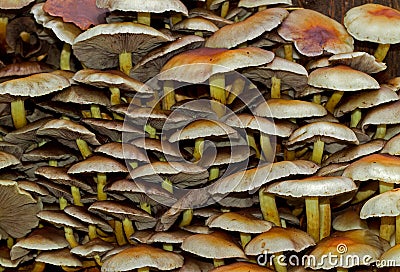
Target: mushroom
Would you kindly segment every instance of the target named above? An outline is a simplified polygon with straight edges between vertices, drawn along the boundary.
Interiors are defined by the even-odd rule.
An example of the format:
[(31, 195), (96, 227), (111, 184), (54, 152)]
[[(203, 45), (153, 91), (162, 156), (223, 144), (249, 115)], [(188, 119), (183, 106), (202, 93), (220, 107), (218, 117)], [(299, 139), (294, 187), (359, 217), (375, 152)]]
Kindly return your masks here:
[(21, 78), (14, 79), (0, 83), (0, 95), (2, 95), (0, 102), (6, 102), (11, 103), (11, 113), (14, 125), (16, 129), (23, 127), (27, 124), (24, 102), (24, 100), (30, 97), (37, 97), (47, 95), (63, 89), (69, 86), (70, 84), (66, 78), (49, 73), (40, 73)]
[(101, 260), (101, 256), (105, 254), (107, 252), (113, 249), (114, 247), (113, 245), (100, 239), (101, 238), (96, 238), (82, 245), (76, 246), (69, 251), (73, 254), (83, 257), (90, 258), (94, 258), (96, 262), (99, 266), (102, 266), (103, 264)]
[(177, 32), (187, 32), (195, 35), (200, 37), (207, 36), (215, 32), (219, 29), (215, 24), (208, 20), (204, 18), (200, 17), (194, 17), (190, 18), (187, 18), (175, 24), (171, 29)]
[(149, 272), (151, 268), (154, 268), (161, 271), (168, 270), (172, 270), (183, 266), (184, 258), (179, 254), (146, 245), (138, 245), (134, 247), (129, 247), (110, 257), (105, 260), (102, 266), (102, 271), (106, 272), (123, 271), (132, 271), (133, 269), (137, 269), (142, 272)]
[[(399, 30), (400, 22), (400, 12), (393, 8), (377, 4), (368, 3), (366, 4), (351, 8), (346, 13), (344, 19), (344, 24), (347, 30), (356, 40), (367, 41), (379, 44), (374, 55), (377, 61), (383, 61), (390, 47), (390, 44), (395, 44), (400, 42), (400, 34)], [(377, 27), (371, 28), (365, 28), (364, 26), (372, 24)]]
[(66, 267), (66, 269), (71, 268), (79, 268), (84, 266), (82, 262), (75, 256), (71, 254), (69, 249), (59, 249), (61, 250), (45, 251), (41, 252), (36, 258), (36, 261), (39, 262), (50, 264), (57, 266)]
[(298, 180), (285, 180), (270, 185), (266, 188), (266, 192), (284, 197), (305, 198), (307, 221), (307, 231), (316, 242), (330, 235), (331, 225), (331, 210), (329, 198), (343, 194), (355, 192), (358, 188), (352, 179), (344, 177), (324, 177), (314, 176)]

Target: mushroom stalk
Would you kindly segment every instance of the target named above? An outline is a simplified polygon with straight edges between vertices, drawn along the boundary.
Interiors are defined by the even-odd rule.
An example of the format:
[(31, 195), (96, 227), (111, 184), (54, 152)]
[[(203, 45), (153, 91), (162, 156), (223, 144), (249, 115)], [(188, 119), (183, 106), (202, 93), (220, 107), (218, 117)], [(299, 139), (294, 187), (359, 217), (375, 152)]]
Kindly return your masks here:
[(379, 44), (374, 54), (374, 56), (376, 59), (376, 61), (382, 62), (386, 56), (388, 51), (389, 51), (390, 45), (391, 44)]
[[(396, 231), (396, 235), (397, 237), (396, 223), (397, 225), (396, 219), (393, 217), (382, 217), (381, 220), (380, 228), (380, 232), (379, 236), (384, 239), (390, 242), (392, 234), (393, 235)], [(388, 191), (392, 190), (394, 188), (394, 184), (388, 183), (381, 181), (379, 183), (379, 193), (381, 194)]]
[(252, 237), (251, 238), (251, 234), (247, 233), (245, 233), (241, 232), (240, 235), (241, 244), (243, 249), (245, 248), (245, 247), (250, 241)]
[(14, 126), (16, 129), (21, 128), (27, 125), (26, 113), (25, 110), (24, 101), (20, 99), (18, 99), (11, 102), (11, 114)]
[(227, 93), (227, 99), (226, 103), (229, 104), (231, 104), (238, 95), (242, 93), (245, 87), (246, 82), (245, 81), (243, 78), (239, 77), (240, 78), (235, 79), (230, 90)]
[(195, 140), (195, 144), (193, 154), (193, 158), (194, 156), (195, 161), (199, 161), (201, 159), (203, 151), (204, 145), (204, 138), (200, 137)]
[(130, 71), (132, 67), (132, 53), (130, 52), (124, 52), (119, 54), (119, 66), (121, 71), (127, 75), (129, 75)]
[(318, 139), (314, 142), (314, 146), (311, 159), (314, 162), (318, 164), (321, 164), (323, 155), (324, 147), (324, 142), (319, 139)]
[(271, 98), (280, 98), (281, 96), (281, 80), (278, 78), (274, 76), (271, 79)]
[(344, 93), (343, 91), (335, 91), (332, 95), (328, 100), (325, 106), (326, 110), (330, 112), (331, 113), (333, 113), (336, 106), (340, 101)]
[(102, 173), (98, 173), (97, 176), (97, 196), (98, 200), (107, 200), (107, 195), (104, 191), (104, 187), (106, 186), (107, 178), (106, 174)]
[(213, 102), (212, 107), (217, 116), (220, 117), (224, 116), (225, 112), (224, 104), (225, 105), (226, 105), (226, 101), (225, 82), (225, 76), (222, 74), (213, 74), (209, 79), (210, 91), (210, 95), (214, 101), (220, 102), (218, 103), (214, 103)]
[(64, 227), (64, 229), (65, 237), (71, 247), (72, 248), (73, 248), (79, 245), (80, 244), (76, 241), (73, 231), (74, 230), (70, 227)]
[(64, 43), (60, 56), (60, 69), (63, 70), (71, 70), (70, 64), (71, 52), (71, 45), (67, 43)]
[(137, 272), (150, 272), (150, 271), (149, 267), (141, 267), (143, 268), (139, 268), (138, 267)]
[(378, 124), (374, 137), (374, 139), (383, 139), (385, 137), (386, 133), (386, 124), (380, 124), (379, 126)]
[(213, 259), (214, 268), (215, 267), (223, 266), (225, 264), (223, 259)]
[(127, 242), (124, 233), (123, 229), (123, 225), (121, 221), (117, 220), (115, 220), (114, 231), (116, 237), (117, 243), (119, 246), (127, 244)]
[(260, 143), (263, 156), (263, 160), (264, 160), (268, 162), (273, 162), (274, 160), (275, 151), (272, 145), (269, 135), (266, 134), (262, 132), (260, 132)]
[(288, 150), (286, 147), (284, 150), (284, 159), (288, 161), (291, 161), (296, 159), (296, 154), (295, 150)]
[(229, 1), (226, 1), (222, 4), (221, 9), (221, 15), (219, 15), (223, 18), (225, 18), (227, 16), (229, 9)]
[(97, 232), (97, 227), (95, 225), (91, 224), (89, 224), (88, 229), (88, 235), (90, 240), (92, 240), (98, 237)]
[(162, 188), (171, 193), (173, 193), (173, 185), (171, 181), (167, 178), (165, 178), (162, 183), (161, 186)]
[(321, 95), (319, 94), (314, 94), (313, 96), (313, 100), (312, 102), (319, 105), (321, 104)]
[(350, 127), (353, 128), (357, 127), (358, 123), (359, 123), (362, 117), (362, 113), (360, 109), (355, 109), (351, 114), (351, 116)]
[(131, 242), (132, 241), (128, 239), (135, 233), (135, 230), (133, 224), (131, 220), (127, 218), (124, 218), (122, 221), (124, 232), (127, 239)]
[(151, 16), (149, 12), (138, 12), (137, 15), (137, 22), (140, 24), (146, 25), (150, 26), (151, 22)]
[(180, 22), (181, 20), (182, 22), (182, 15), (179, 13), (174, 13), (170, 18), (170, 22), (171, 26), (172, 26)]
[(170, 80), (166, 81), (165, 81), (163, 85), (163, 91), (162, 108), (165, 110), (170, 110), (171, 108), (176, 102), (175, 98), (174, 85), (173, 81), (168, 81)]
[(400, 244), (400, 216), (396, 216), (395, 219), (395, 245)]
[(277, 226), (281, 226), (280, 221), (279, 213), (276, 204), (275, 198), (274, 194), (266, 193), (264, 188), (259, 189), (259, 196), (260, 206), (263, 216), (264, 219), (273, 223)]
[(319, 204), (320, 220), (320, 238), (321, 240), (326, 237), (330, 236), (331, 224), (331, 209), (330, 202), (329, 198), (325, 198), (321, 199)]
[(91, 155), (92, 153), (86, 141), (81, 139), (76, 139), (76, 143), (79, 150), (83, 158), (84, 159), (85, 159)]
[(346, 272), (349, 270), (346, 268), (337, 268), (337, 272)]
[(293, 48), (292, 44), (285, 44), (284, 47), (284, 56), (286, 60), (293, 61)]
[(179, 223), (179, 227), (182, 227), (180, 228), (190, 225), (191, 222), (193, 217), (193, 209), (188, 209), (183, 211), (183, 216), (181, 222)]
[(60, 197), (59, 200), (59, 206), (60, 210), (64, 210), (65, 208), (68, 204), (67, 200), (63, 197)]
[(37, 260), (34, 264), (33, 268), (32, 268), (31, 272), (41, 272), (45, 270), (46, 264), (43, 262), (37, 262)]
[(256, 158), (260, 158), (261, 154), (261, 153), (256, 143), (253, 132), (249, 131), (246, 136), (247, 138), (248, 146), (253, 148), (254, 149), (256, 154), (255, 153)]
[(217, 166), (212, 166), (211, 168), (210, 166), (209, 177), (209, 181), (211, 181), (218, 178), (219, 176), (220, 170), (219, 172), (219, 167)]
[(12, 237), (8, 237), (7, 240), (6, 244), (7, 242), (7, 246), (10, 250), (14, 245), (14, 239)]
[(278, 252), (274, 254), (275, 257), (273, 258), (274, 268), (275, 266), (275, 271), (280, 272), (286, 272), (287, 270), (286, 266), (285, 266), (279, 261), (282, 260), (282, 257), (280, 256), (284, 255), (280, 252)]
[(152, 213), (151, 209), (151, 205), (149, 203), (145, 202), (140, 202), (140, 208), (150, 214)]
[(149, 135), (149, 138), (151, 138), (155, 139), (157, 137), (156, 134), (156, 129), (150, 125), (148, 124), (146, 124), (145, 127), (145, 133), (146, 131)]
[(7, 30), (8, 18), (6, 17), (0, 17), (0, 42), (1, 46), (0, 51), (2, 53), (6, 53), (7, 42), (6, 41), (6, 34)]
[(91, 105), (90, 109), (91, 115), (92, 118), (96, 118), (101, 119), (102, 117), (100, 107), (97, 105)]
[(307, 233), (313, 238), (316, 243), (320, 240), (320, 233), (319, 235), (320, 227), (320, 222), (319, 205), (319, 201), (318, 197), (306, 197), (305, 200), (306, 209), (307, 229)]
[(79, 188), (75, 186), (71, 186), (71, 193), (73, 197), (73, 201), (74, 205), (80, 206), (84, 206), (81, 201), (81, 196)]

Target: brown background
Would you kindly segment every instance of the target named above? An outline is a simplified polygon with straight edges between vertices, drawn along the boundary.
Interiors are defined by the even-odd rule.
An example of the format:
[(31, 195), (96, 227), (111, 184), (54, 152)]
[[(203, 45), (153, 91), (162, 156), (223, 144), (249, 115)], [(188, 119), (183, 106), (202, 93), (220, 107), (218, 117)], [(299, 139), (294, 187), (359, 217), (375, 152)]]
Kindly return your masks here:
[[(320, 12), (334, 19), (343, 24), (343, 19), (345, 14), (350, 8), (364, 4), (369, 3), (375, 3), (384, 5), (392, 7), (400, 11), (400, 0), (363, 1), (359, 0), (352, 1), (318, 0), (293, 0), (293, 6), (301, 7), (315, 10)], [(387, 64), (388, 68), (387, 70), (378, 74), (377, 77), (380, 82), (393, 77), (400, 76), (400, 44), (392, 45), (389, 52), (384, 61)], [(355, 41), (355, 51), (358, 50), (367, 51), (365, 52), (373, 53), (376, 45), (365, 42)]]

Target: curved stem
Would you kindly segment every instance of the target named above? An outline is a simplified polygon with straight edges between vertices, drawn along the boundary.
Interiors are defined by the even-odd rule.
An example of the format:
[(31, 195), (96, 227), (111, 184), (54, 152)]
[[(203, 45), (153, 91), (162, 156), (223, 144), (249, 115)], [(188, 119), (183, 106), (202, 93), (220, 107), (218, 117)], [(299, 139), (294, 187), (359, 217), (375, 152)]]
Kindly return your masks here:
[(74, 230), (70, 227), (64, 227), (64, 229), (65, 237), (69, 244), (72, 249), (80, 244), (76, 241), (73, 231)]
[(222, 15), (219, 15), (223, 18), (225, 18), (227, 16), (229, 9), (229, 1), (225, 1), (222, 5), (221, 8), (221, 12), (220, 14)]
[(114, 231), (116, 237), (117, 243), (119, 246), (127, 244), (127, 242), (124, 233), (123, 229), (123, 225), (121, 221), (117, 220), (115, 220)]
[(279, 214), (276, 204), (275, 197), (274, 195), (269, 193), (265, 192), (265, 188), (261, 188), (259, 191), (259, 196), (260, 206), (263, 216), (264, 219), (273, 223), (277, 226), (281, 226)]
[(122, 221), (124, 231), (125, 235), (129, 242), (130, 241), (132, 240), (128, 239), (135, 233), (135, 230), (133, 224), (131, 220), (127, 218), (124, 218)]
[(204, 138), (200, 137), (195, 140), (195, 144), (193, 154), (193, 158), (194, 156), (195, 161), (197, 161), (201, 159), (203, 153), (204, 143)]
[(379, 60), (380, 62), (384, 60), (390, 48), (390, 44), (379, 44), (374, 54), (374, 56), (378, 62)]
[(98, 173), (97, 176), (97, 196), (98, 200), (107, 200), (107, 195), (104, 191), (104, 187), (105, 187), (107, 182), (107, 178), (106, 174), (102, 173)]
[(81, 155), (82, 155), (83, 159), (85, 159), (91, 155), (92, 153), (86, 141), (81, 139), (76, 139), (77, 146), (80, 151)]
[(358, 123), (359, 123), (362, 117), (362, 113), (360, 109), (355, 109), (351, 114), (351, 116), (350, 127), (353, 128), (357, 127)]
[(261, 153), (257, 145), (255, 140), (254, 133), (252, 131), (248, 131), (246, 136), (247, 138), (248, 146), (252, 147), (255, 151), (256, 155), (255, 153), (256, 158), (260, 159)]
[(275, 157), (275, 150), (272, 145), (270, 138), (270, 136), (262, 132), (260, 132), (260, 143), (262, 152), (262, 156), (263, 160), (269, 162), (273, 162)]
[(60, 210), (64, 210), (65, 208), (68, 204), (67, 200), (63, 197), (59, 197), (59, 206)]
[(20, 99), (18, 99), (11, 102), (11, 114), (14, 126), (16, 129), (21, 128), (27, 125), (26, 113), (24, 103), (24, 101)]
[(182, 227), (180, 228), (190, 225), (191, 222), (193, 217), (193, 211), (192, 209), (188, 209), (183, 211), (183, 216), (181, 222), (179, 223), (179, 227)]
[(244, 79), (240, 77), (237, 77), (232, 84), (232, 87), (229, 92), (227, 92), (228, 95), (226, 103), (229, 104), (231, 104), (235, 99), (235, 98), (243, 92), (246, 83)]

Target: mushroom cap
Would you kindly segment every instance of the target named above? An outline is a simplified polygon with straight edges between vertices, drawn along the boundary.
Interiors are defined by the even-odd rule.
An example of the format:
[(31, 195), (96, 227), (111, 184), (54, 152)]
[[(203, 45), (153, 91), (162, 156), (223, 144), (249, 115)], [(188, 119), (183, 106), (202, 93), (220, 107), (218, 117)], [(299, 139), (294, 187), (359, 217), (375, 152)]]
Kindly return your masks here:
[(398, 135), (393, 137), (389, 140), (388, 140), (381, 151), (381, 153), (387, 153), (391, 155), (400, 155), (400, 135)]
[(165, 231), (157, 232), (153, 233), (146, 242), (147, 243), (163, 243), (180, 244), (184, 241), (183, 240), (192, 235), (191, 233), (183, 230), (176, 230), (178, 231), (174, 231), (166, 232)]
[(63, 232), (51, 227), (44, 227), (39, 229), (36, 229), (26, 237), (23, 238), (14, 244), (10, 252), (11, 259), (15, 260), (28, 254), (30, 250), (49, 250), (60, 249), (68, 247), (69, 245), (65, 237)]
[(96, 173), (127, 173), (128, 171), (125, 165), (121, 163), (116, 160), (110, 158), (97, 155), (95, 155), (88, 158), (73, 165), (68, 169), (67, 173), (70, 174)]
[(294, 161), (283, 161), (270, 164), (259, 165), (258, 167), (242, 171), (229, 175), (218, 180), (208, 187), (208, 191), (212, 194), (224, 194), (232, 192), (245, 192), (257, 189), (261, 186), (274, 180), (293, 175), (312, 175), (318, 170), (318, 166), (314, 162), (303, 160), (296, 160)]
[(347, 113), (352, 111), (356, 109), (364, 109), (374, 107), (382, 104), (399, 100), (399, 98), (395, 91), (387, 85), (383, 84), (380, 88), (376, 90), (372, 90), (368, 91), (358, 92), (346, 98), (346, 100), (341, 103), (335, 109), (334, 113), (335, 117), (340, 117)]
[(96, 238), (84, 244), (76, 246), (77, 247), (72, 248), (70, 252), (73, 254), (84, 257), (93, 257), (97, 255), (102, 255), (107, 252), (113, 249), (114, 247), (113, 245), (107, 242), (106, 242), (99, 238)]
[(131, 70), (130, 77), (135, 78), (141, 81), (141, 82), (145, 82), (150, 79), (156, 76), (167, 61), (174, 56), (182, 52), (200, 47), (204, 42), (204, 38), (200, 37), (196, 35), (186, 35), (179, 38), (172, 42), (162, 46), (154, 49), (147, 54), (139, 61), (136, 64)]
[(313, 238), (308, 234), (301, 230), (293, 228), (289, 228), (273, 227), (268, 231), (258, 235), (255, 237), (246, 245), (245, 250), (246, 255), (257, 255), (269, 253), (275, 253), (279, 252), (292, 251), (299, 252), (311, 246), (315, 245)]
[(359, 212), (351, 208), (350, 208), (345, 211), (334, 217), (332, 221), (332, 226), (334, 230), (339, 231), (345, 231), (355, 229), (368, 229), (368, 225), (366, 221), (361, 219), (360, 216)]
[(260, 233), (269, 231), (273, 225), (271, 222), (259, 219), (250, 215), (242, 213), (232, 212), (227, 212), (217, 215), (215, 215), (207, 219), (206, 224), (208, 226), (211, 228), (218, 228), (223, 229), (229, 231), (235, 231), (245, 233)]
[(397, 244), (386, 251), (380, 256), (379, 260), (380, 261), (376, 264), (378, 268), (387, 267), (391, 267), (396, 266), (396, 267), (400, 266), (400, 262), (399, 258), (400, 254), (399, 253), (400, 245)]
[(221, 122), (213, 120), (206, 120), (200, 119), (202, 120), (196, 120), (192, 122), (182, 129), (177, 131), (170, 136), (168, 140), (171, 142), (176, 142), (182, 140), (194, 139), (202, 137), (221, 136), (227, 136), (230, 138), (238, 138), (238, 134), (234, 129), (227, 125)]
[(291, 12), (278, 29), (278, 34), (287, 41), (293, 41), (296, 48), (301, 54), (311, 57), (318, 56), (324, 54), (325, 52), (334, 54), (352, 52), (354, 48), (353, 43), (354, 43), (353, 38), (349, 35), (344, 27), (338, 22), (316, 11), (308, 9), (299, 9)]
[(366, 219), (372, 217), (395, 217), (400, 215), (400, 189), (396, 188), (398, 189), (393, 189), (380, 194), (373, 197), (367, 200), (362, 207), (360, 213), (360, 219)]
[(73, 23), (83, 30), (87, 30), (90, 26), (105, 23), (105, 19), (107, 10), (105, 9), (101, 9), (96, 6), (96, 0), (87, 0), (83, 2), (75, 0), (70, 0), (61, 2), (57, 0), (50, 0), (45, 2), (43, 9), (48, 13), (53, 16), (61, 17), (64, 22), (69, 22)]
[(217, 31), (219, 29), (214, 23), (207, 19), (200, 17), (193, 17), (191, 18), (187, 18), (173, 25), (172, 30), (176, 31), (197, 32), (195, 31), (205, 32), (209, 32), (213, 33)]
[(0, 169), (6, 168), (10, 166), (14, 166), (19, 164), (21, 163), (15, 156), (11, 154), (6, 152), (0, 151)]
[(36, 215), (41, 209), (40, 204), (27, 192), (20, 189), (17, 182), (8, 180), (0, 180), (0, 205), (1, 209), (0, 218), (0, 237), (3, 239), (8, 237), (21, 238), (28, 234), (32, 229), (38, 226), (39, 221)]
[(2, 0), (0, 5), (0, 9), (20, 9), (26, 6), (35, 1), (36, 0)]
[(226, 73), (240, 68), (263, 65), (272, 61), (274, 57), (274, 53), (259, 48), (251, 47), (245, 47), (247, 48), (231, 49), (231, 50), (220, 48), (200, 48), (186, 51), (177, 55), (172, 58), (164, 65), (158, 78), (161, 80), (173, 80), (197, 84), (206, 81), (212, 75), (220, 73)]
[(86, 208), (80, 206), (72, 205), (68, 205), (64, 210), (65, 213), (83, 222), (91, 225), (95, 225), (103, 230), (107, 232), (111, 232), (114, 230), (113, 229), (107, 222), (100, 218), (88, 212)]
[(68, 215), (62, 211), (58, 210), (41, 210), (37, 215), (38, 218), (45, 221), (55, 225), (56, 226), (65, 226), (70, 227), (74, 229), (86, 232), (88, 232), (88, 228), (79, 221)]
[(170, 156), (177, 157), (181, 157), (182, 156), (179, 149), (177, 145), (172, 144), (167, 141), (164, 141), (160, 139), (149, 138), (145, 137), (146, 138), (139, 138), (132, 141), (131, 144), (136, 147), (140, 149), (138, 150), (153, 151), (163, 153), (163, 156), (169, 157)]
[(352, 67), (352, 68), (363, 72), (368, 74), (381, 72), (387, 68), (386, 63), (378, 62), (373, 55), (371, 55), (366, 52), (352, 52), (346, 53), (336, 54), (328, 58), (329, 64), (343, 64)]
[(39, 253), (35, 260), (39, 262), (50, 264), (57, 266), (78, 267), (79, 267), (83, 266), (82, 262), (76, 257), (70, 253), (70, 249), (60, 249), (62, 250), (44, 251), (40, 253)]
[(85, 127), (72, 121), (64, 119), (55, 119), (47, 122), (36, 131), (36, 135), (49, 136), (53, 137), (57, 139), (62, 139), (71, 141), (75, 141), (76, 139), (80, 139), (84, 140), (88, 143), (94, 145), (100, 145), (99, 141), (96, 139), (96, 135), (90, 131)]
[(116, 142), (120, 141), (123, 137), (121, 136), (124, 135), (130, 138), (143, 137), (145, 133), (142, 128), (136, 127), (130, 123), (119, 120), (111, 120), (95, 118), (85, 118), (81, 121), (86, 124), (99, 133), (108, 137), (113, 141)]
[(114, 201), (97, 201), (91, 205), (88, 209), (90, 212), (94, 212), (101, 215), (102, 214), (112, 216), (121, 220), (127, 218), (134, 221), (145, 222), (153, 222), (156, 220), (146, 212), (142, 210), (134, 208), (128, 205)]
[[(313, 269), (321, 269), (328, 270), (334, 268), (339, 265), (342, 267), (347, 268), (360, 265), (364, 265), (368, 266), (375, 262), (380, 256), (388, 245), (379, 238), (379, 237), (368, 230), (351, 230), (343, 232), (336, 232), (320, 241), (314, 249), (309, 254), (315, 257), (313, 262), (310, 258), (305, 265), (305, 267), (309, 267)], [(344, 260), (341, 262), (329, 262), (326, 257), (327, 255), (335, 256), (335, 260)], [(369, 256), (369, 258), (365, 258), (365, 256)]]
[(334, 164), (347, 162), (352, 161), (356, 159), (370, 154), (379, 152), (385, 145), (385, 141), (380, 139), (376, 139), (357, 146), (352, 146), (331, 154), (328, 158), (323, 161), (322, 166), (324, 166), (335, 163)]
[(400, 159), (399, 157), (381, 154), (371, 154), (356, 161), (350, 164), (344, 171), (343, 176), (351, 178), (356, 181), (376, 180), (385, 182), (390, 183), (398, 183), (400, 180)]
[(236, 262), (234, 263), (214, 268), (215, 269), (210, 270), (210, 272), (270, 272), (274, 271), (270, 269), (256, 264), (245, 262)]
[(292, 5), (292, 1), (290, 0), (240, 0), (238, 4), (238, 7), (253, 8), (261, 6), (278, 4), (287, 5)]
[(219, 16), (210, 10), (208, 10), (204, 8), (194, 8), (189, 10), (189, 14), (188, 17), (190, 18), (197, 17), (201, 17), (209, 20), (219, 27), (219, 28), (229, 24), (233, 24), (234, 22), (225, 18)]
[(213, 48), (232, 48), (243, 43), (254, 39), (260, 36), (264, 33), (270, 31), (275, 28), (279, 26), (284, 19), (290, 14), (286, 9), (280, 8), (270, 8), (265, 10), (260, 11), (240, 22), (224, 26), (219, 30), (215, 32), (212, 36), (207, 39), (205, 46)]
[(258, 105), (253, 111), (254, 115), (258, 116), (275, 118), (279, 119), (300, 118), (306, 118), (318, 116), (325, 116), (327, 113), (326, 109), (322, 106), (315, 103), (299, 100), (294, 100), (280, 99), (276, 98), (274, 99), (270, 99)]
[(120, 22), (122, 23), (101, 24), (87, 30), (75, 38), (72, 46), (75, 56), (87, 67), (93, 69), (99, 69), (112, 68), (118, 66), (119, 54), (125, 52), (135, 52), (134, 56), (134, 62), (136, 62), (140, 56), (154, 48), (160, 43), (170, 41), (173, 39), (153, 28), (145, 25), (128, 22)]
[(245, 255), (241, 248), (226, 235), (227, 234), (214, 232), (210, 234), (195, 234), (185, 239), (182, 244), (181, 247), (183, 250), (204, 258), (222, 259), (229, 258), (242, 258), (246, 259)]
[(327, 176), (323, 177), (317, 176), (313, 176), (302, 179), (296, 180), (287, 180), (278, 182), (268, 186), (266, 192), (282, 196), (300, 198), (308, 196), (323, 197), (330, 197), (342, 194), (349, 192), (353, 192), (357, 190), (357, 186), (352, 179), (346, 177), (336, 176)]
[(34, 74), (27, 77), (20, 78), (14, 79), (0, 83), (0, 93), (1, 97), (0, 102), (11, 102), (13, 99), (13, 97), (35, 97), (47, 95), (63, 89), (70, 86), (70, 82), (66, 78), (50, 73), (40, 73), (38, 74)]
[(95, 152), (104, 154), (113, 157), (117, 159), (136, 160), (142, 162), (148, 162), (149, 160), (145, 152), (134, 145), (125, 143), (117, 142), (111, 142), (102, 145), (98, 147), (94, 150)]
[(136, 92), (141, 95), (146, 96), (150, 96), (154, 94), (154, 91), (150, 87), (135, 79), (130, 77), (119, 71), (115, 70), (109, 70), (105, 71), (90, 69), (83, 69), (78, 71), (74, 74), (73, 79), (78, 82), (90, 85), (101, 88), (110, 87), (114, 87), (131, 92)]
[(264, 84), (271, 89), (272, 82), (271, 78), (275, 77), (281, 80), (281, 90), (291, 89), (292, 88), (296, 90), (296, 91), (304, 89), (307, 85), (308, 77), (308, 73), (306, 69), (301, 65), (292, 61), (287, 60), (279, 57), (275, 57), (273, 61), (265, 65), (253, 68), (249, 68), (244, 71), (243, 75), (254, 81), (258, 81), (263, 84)]
[(382, 104), (373, 108), (370, 109), (365, 115), (362, 121), (361, 126), (363, 131), (365, 131), (366, 127), (370, 125), (391, 124), (399, 124), (400, 122), (400, 102), (399, 100), (394, 102)]
[(266, 134), (271, 135), (275, 135), (281, 137), (289, 137), (292, 132), (297, 128), (297, 125), (290, 122), (276, 120), (274, 121), (270, 120), (267, 118), (256, 116), (246, 113), (240, 113), (228, 118), (224, 123), (232, 127), (242, 128), (246, 128), (259, 131)]
[(146, 245), (139, 245), (127, 248), (105, 260), (102, 266), (102, 272), (126, 271), (130, 271), (134, 269), (146, 267), (153, 268), (160, 270), (172, 270), (178, 268), (182, 266), (184, 262), (184, 258), (180, 255), (176, 253), (167, 251), (157, 248)]
[(26, 76), (38, 73), (45, 73), (53, 71), (53, 69), (48, 65), (44, 63), (36, 61), (27, 61), (29, 62), (24, 62), (12, 63), (5, 66), (0, 69), (0, 78), (10, 77), (17, 76)]
[(110, 106), (110, 100), (107, 94), (103, 90), (95, 88), (88, 86), (77, 85), (73, 85), (67, 88), (66, 88), (53, 96), (51, 100), (53, 101), (73, 103), (83, 105), (91, 105)]
[(162, 0), (144, 1), (146, 2), (133, 0), (129, 1), (119, 0), (96, 0), (96, 5), (101, 8), (106, 8), (112, 11), (116, 10), (127, 11), (141, 12), (158, 13), (163, 13), (168, 11), (172, 11), (182, 13), (187, 16), (188, 15), (188, 11), (185, 5), (181, 1), (177, 0)]
[(313, 142), (315, 138), (319, 138), (326, 143), (336, 142), (340, 141), (355, 144), (359, 143), (355, 133), (351, 129), (346, 126), (339, 123), (325, 122), (315, 122), (303, 126), (294, 131), (287, 142), (287, 146), (292, 149), (292, 148), (296, 148), (299, 144), (306, 142)]
[[(377, 4), (369, 3), (352, 8), (346, 12), (344, 19), (344, 24), (348, 31), (356, 40), (367, 41), (386, 44), (394, 44), (400, 42), (400, 11), (393, 8)], [(369, 26), (371, 27), (364, 27)]]
[(313, 71), (309, 75), (308, 80), (308, 84), (314, 87), (327, 89), (332, 90), (345, 91), (356, 91), (368, 89), (379, 89), (380, 85), (374, 78), (367, 74), (344, 65), (339, 65), (331, 67), (325, 67), (319, 68)]

